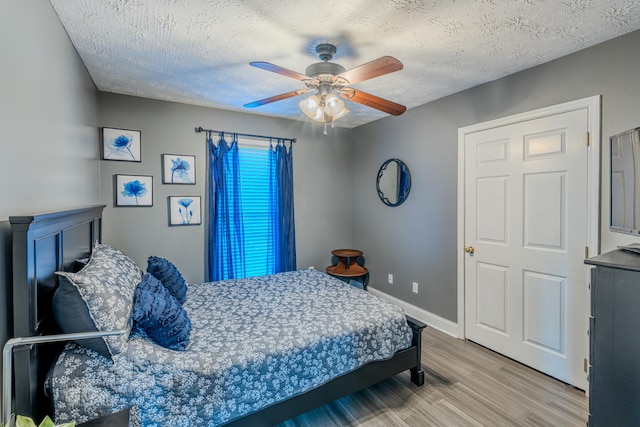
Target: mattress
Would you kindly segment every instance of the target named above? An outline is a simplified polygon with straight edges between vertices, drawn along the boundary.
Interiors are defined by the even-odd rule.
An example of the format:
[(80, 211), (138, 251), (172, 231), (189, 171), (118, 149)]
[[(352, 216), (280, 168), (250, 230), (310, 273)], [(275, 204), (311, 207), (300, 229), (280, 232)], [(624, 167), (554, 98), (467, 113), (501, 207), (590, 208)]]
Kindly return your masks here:
[(124, 351), (110, 360), (80, 345), (68, 344), (57, 360), (50, 379), (56, 422), (83, 422), (128, 407), (134, 407), (132, 425), (151, 426), (217, 426), (314, 388), (370, 362), (387, 359), (411, 344), (412, 333), (401, 308), (316, 270), (301, 270), (261, 277), (189, 285), (184, 306), (192, 322), (191, 342), (185, 351), (174, 351), (158, 346), (141, 333), (133, 332)]

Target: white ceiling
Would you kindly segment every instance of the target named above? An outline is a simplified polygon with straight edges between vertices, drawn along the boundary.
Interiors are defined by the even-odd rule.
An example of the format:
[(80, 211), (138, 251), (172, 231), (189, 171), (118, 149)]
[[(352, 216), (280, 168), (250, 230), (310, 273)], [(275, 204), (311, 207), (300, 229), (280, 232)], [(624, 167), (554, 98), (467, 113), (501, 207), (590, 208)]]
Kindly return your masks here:
[[(640, 28), (640, 0), (269, 0), (50, 0), (99, 90), (298, 120), (307, 120), (298, 108), (299, 96), (252, 109), (243, 108), (243, 104), (305, 87), (300, 81), (249, 66), (250, 61), (266, 61), (302, 73), (309, 64), (320, 61), (313, 50), (321, 42), (333, 43), (339, 49), (333, 60), (349, 69), (385, 55), (396, 57), (405, 65), (403, 70), (352, 85), (357, 89), (385, 98), (412, 108), (445, 96), (563, 56)], [(351, 128), (385, 117), (385, 113), (347, 101), (351, 113), (335, 124)]]

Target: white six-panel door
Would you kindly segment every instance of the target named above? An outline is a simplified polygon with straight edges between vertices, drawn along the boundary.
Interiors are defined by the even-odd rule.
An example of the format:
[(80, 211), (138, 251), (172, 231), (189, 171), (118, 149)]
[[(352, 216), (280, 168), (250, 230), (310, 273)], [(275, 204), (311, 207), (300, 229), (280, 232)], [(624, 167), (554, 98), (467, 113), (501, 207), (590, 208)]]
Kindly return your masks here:
[(465, 184), (464, 240), (468, 251), (465, 255), (465, 332), (467, 338), (584, 390), (586, 383), (583, 363), (587, 346), (587, 270), (583, 263), (587, 241), (587, 192), (588, 150), (586, 140), (588, 114), (586, 108), (467, 134), (464, 140)]

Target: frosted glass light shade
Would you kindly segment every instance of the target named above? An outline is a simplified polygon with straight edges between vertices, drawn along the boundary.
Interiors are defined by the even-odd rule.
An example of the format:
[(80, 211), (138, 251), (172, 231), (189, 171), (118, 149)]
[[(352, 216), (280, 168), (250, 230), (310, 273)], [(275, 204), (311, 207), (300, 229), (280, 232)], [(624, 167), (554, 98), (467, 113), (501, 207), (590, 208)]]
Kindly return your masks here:
[(299, 105), (302, 112), (307, 116), (312, 119), (317, 120), (318, 112), (322, 113), (320, 106), (320, 99), (317, 95), (313, 95), (301, 101), (300, 101)]
[[(334, 121), (344, 116), (349, 113), (349, 110), (344, 106), (344, 102), (343, 104), (343, 107), (341, 111), (332, 117)], [(342, 102), (341, 100), (340, 102)]]
[(337, 97), (335, 94), (330, 94), (325, 97), (325, 104), (324, 111), (326, 115), (332, 116), (335, 120), (335, 118), (344, 108), (344, 102)]
[(349, 111), (345, 106), (343, 101), (333, 94), (322, 95), (322, 99), (316, 94), (315, 94), (299, 102), (300, 109), (305, 115), (315, 121), (321, 122), (333, 121), (346, 115)]

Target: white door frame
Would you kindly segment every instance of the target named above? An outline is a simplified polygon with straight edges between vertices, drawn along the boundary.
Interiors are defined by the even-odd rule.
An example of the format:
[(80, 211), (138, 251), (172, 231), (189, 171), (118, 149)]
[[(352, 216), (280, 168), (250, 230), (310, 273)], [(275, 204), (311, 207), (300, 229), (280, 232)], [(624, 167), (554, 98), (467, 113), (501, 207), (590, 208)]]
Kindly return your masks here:
[[(586, 108), (588, 116), (589, 147), (588, 154), (588, 181), (587, 185), (588, 209), (587, 215), (588, 231), (587, 241), (589, 256), (599, 255), (600, 199), (600, 117), (601, 99), (600, 95), (594, 96), (493, 120), (464, 127), (458, 129), (458, 187), (457, 216), (457, 306), (458, 338), (466, 339), (465, 322), (465, 230), (464, 226), (465, 208), (465, 146), (464, 141), (467, 134), (539, 118)], [(585, 308), (585, 322), (588, 317), (590, 308), (587, 300)]]

